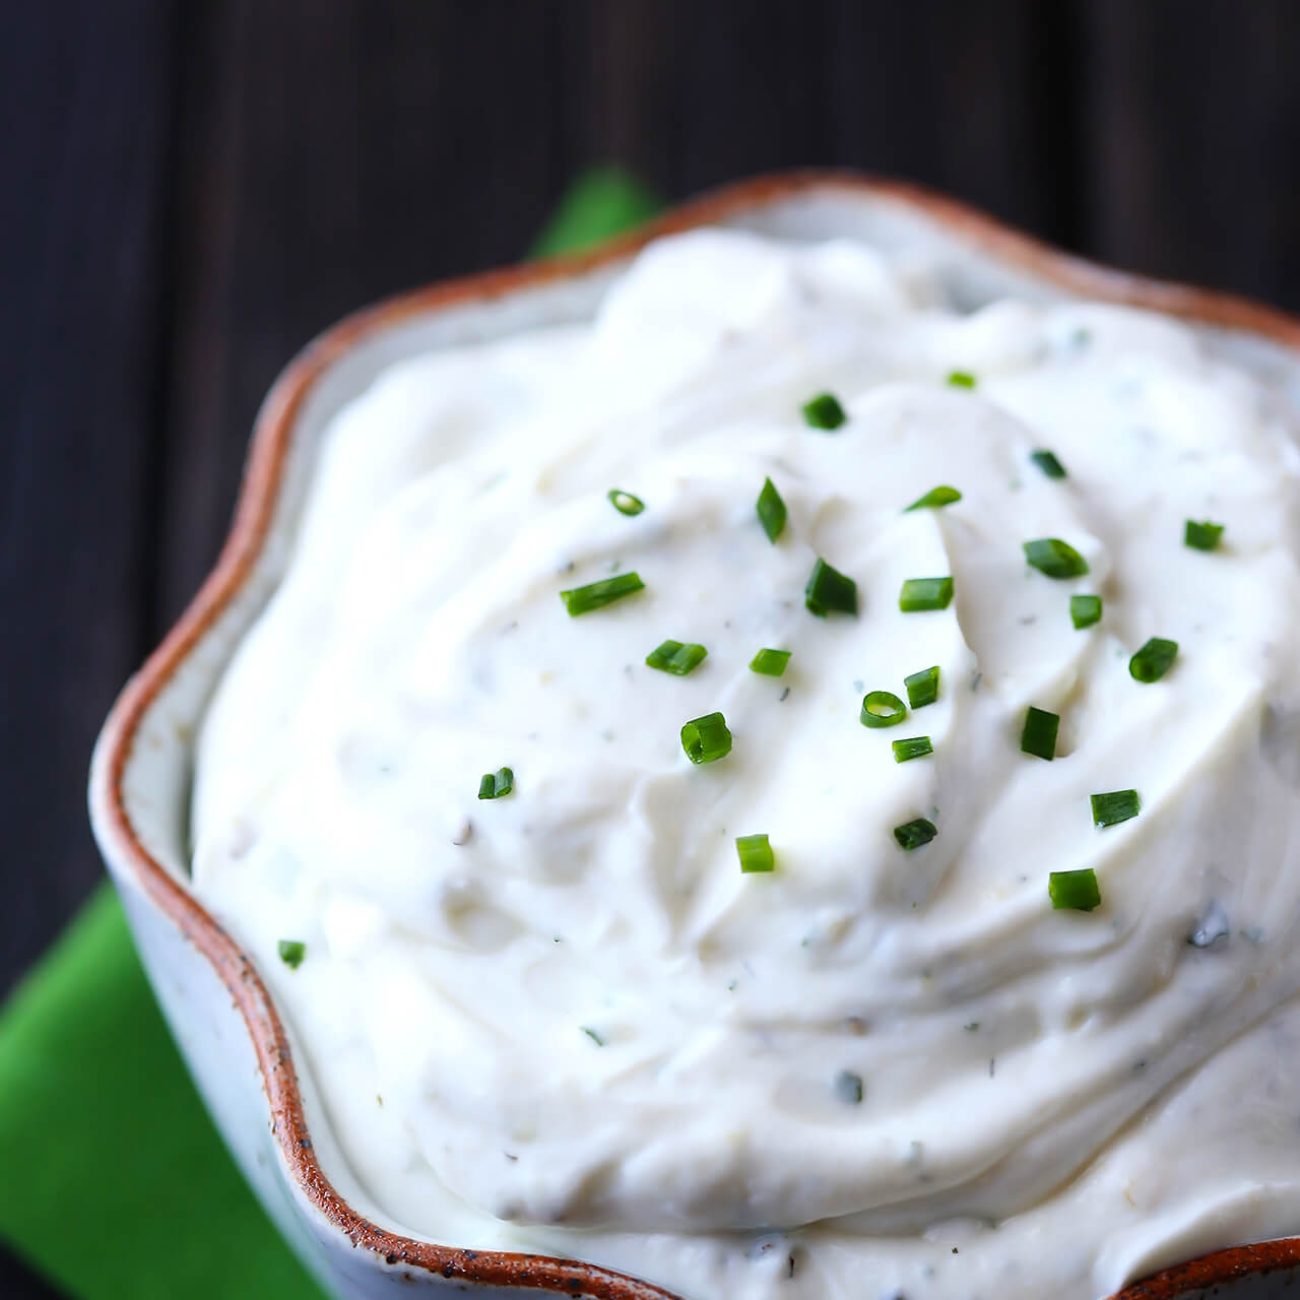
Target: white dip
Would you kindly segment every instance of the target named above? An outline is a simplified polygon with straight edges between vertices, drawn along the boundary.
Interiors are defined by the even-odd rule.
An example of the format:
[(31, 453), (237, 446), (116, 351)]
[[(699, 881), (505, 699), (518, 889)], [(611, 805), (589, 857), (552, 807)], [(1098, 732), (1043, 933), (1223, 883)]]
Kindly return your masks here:
[[(353, 1181), (386, 1223), (440, 1241), (578, 1255), (649, 1278), (692, 1300), (1007, 1300), (1096, 1298), (1130, 1278), (1212, 1247), (1300, 1229), (1300, 595), (1297, 456), (1278, 397), (1171, 320), (1106, 306), (1000, 303), (964, 316), (919, 272), (847, 243), (799, 246), (700, 232), (651, 246), (610, 290), (595, 321), (395, 365), (333, 420), (286, 580), (225, 674), (202, 736), (195, 799), (195, 887), (255, 958), (288, 1017)], [(861, 697), (937, 664), (940, 696), (890, 729), (861, 724)], [(804, 587), (818, 555), (857, 582), (858, 614), (808, 612)], [(718, 710), (735, 738), (729, 755), (697, 766), (682, 752), (681, 724)], [(572, 618), (559, 592), (634, 570), (644, 591)], [(1023, 542), (1062, 538), (1087, 561), (1087, 576), (1055, 578), (1026, 565)], [(1053, 910), (1048, 873), (1092, 869), (1103, 901), (1094, 911)], [(646, 655), (667, 638), (707, 646), (708, 658), (685, 677), (647, 667)], [(1061, 716), (1054, 762), (1020, 752), (1029, 705)], [(945, 610), (901, 612), (904, 579), (945, 576), (956, 586)], [(1177, 659), (1158, 682), (1135, 681), (1129, 657), (1152, 636), (1178, 642)], [(1089, 796), (1133, 789), (1139, 816), (1098, 829)], [(809, 427), (800, 407), (823, 390), (837, 394), (849, 418), (833, 432)], [(789, 507), (786, 529), (771, 543), (754, 508), (767, 477)], [(742, 874), (735, 838), (767, 833), (776, 870)], [(1185, 545), (1187, 519), (1226, 525), (1216, 550)], [(1102, 595), (1102, 621), (1076, 631), (1070, 596)], [(762, 647), (793, 652), (780, 679), (749, 669)], [(924, 817), (938, 837), (907, 852), (892, 831)], [(933, 755), (895, 763), (892, 740), (930, 736)], [(480, 776), (512, 768), (511, 794), (479, 800)], [(956, 504), (903, 510), (937, 484), (961, 490)], [(608, 489), (635, 493), (645, 511), (620, 514)], [(276, 956), (283, 938), (306, 945), (296, 969)], [(1030, 457), (1052, 450), (1068, 474), (1053, 478)]]

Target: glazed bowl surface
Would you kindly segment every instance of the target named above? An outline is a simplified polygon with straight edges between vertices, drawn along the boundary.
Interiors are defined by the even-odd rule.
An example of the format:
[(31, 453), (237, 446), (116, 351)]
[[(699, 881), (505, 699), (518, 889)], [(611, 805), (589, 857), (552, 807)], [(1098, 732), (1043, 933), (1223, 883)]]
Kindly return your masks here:
[[(1130, 303), (1181, 317), (1199, 331), (1218, 353), (1271, 380), (1300, 412), (1300, 322), (1259, 304), (1110, 271), (1059, 253), (951, 200), (899, 183), (846, 174), (796, 173), (746, 181), (676, 209), (644, 230), (590, 254), (490, 273), (415, 291), (353, 315), (312, 342), (282, 373), (259, 413), (234, 526), (217, 566), (184, 616), (119, 697), (100, 737), (92, 766), (90, 801), (95, 834), (159, 1001), (209, 1110), (250, 1183), (286, 1237), (328, 1291), (341, 1297), (389, 1297), (420, 1288), (496, 1299), (523, 1293), (618, 1300), (676, 1300), (658, 1287), (582, 1262), (459, 1247), (405, 1235), (371, 1203), (329, 1131), (312, 1078), (256, 968), (189, 891), (188, 817), (194, 738), (209, 698), (235, 648), (282, 575), (323, 431), (333, 415), (389, 364), (425, 351), (590, 318), (615, 274), (649, 237), (699, 226), (722, 225), (798, 240), (844, 238), (935, 259), (958, 304), (972, 308), (1008, 293), (1039, 302), (1081, 297)], [(1222, 1250), (1125, 1288), (1123, 1300), (1259, 1300), (1291, 1294), (1300, 1286), (1300, 1238)]]

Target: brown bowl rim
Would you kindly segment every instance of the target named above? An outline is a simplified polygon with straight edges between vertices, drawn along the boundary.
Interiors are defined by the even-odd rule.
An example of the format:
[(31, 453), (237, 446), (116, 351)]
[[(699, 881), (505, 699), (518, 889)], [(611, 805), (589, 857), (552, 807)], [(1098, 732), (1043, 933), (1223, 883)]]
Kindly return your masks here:
[[(414, 315), (573, 278), (627, 257), (653, 238), (719, 222), (737, 214), (815, 191), (867, 195), (913, 208), (990, 257), (1076, 294), (1143, 307), (1199, 323), (1258, 334), (1300, 353), (1300, 319), (1242, 297), (1134, 275), (1067, 254), (962, 202), (909, 182), (846, 171), (806, 170), (763, 175), (733, 183), (672, 208), (660, 218), (588, 252), (478, 273), (403, 293), (351, 314), (307, 345), (279, 375), (257, 416), (233, 522), (217, 563), (182, 616), (121, 693), (106, 722), (91, 795), (106, 830), (148, 897), (210, 961), (238, 1007), (253, 1042), (279, 1148), (290, 1175), (312, 1206), (356, 1248), (370, 1251), (386, 1264), (476, 1284), (551, 1291), (603, 1300), (679, 1300), (669, 1291), (602, 1267), (573, 1260), (515, 1252), (467, 1250), (423, 1242), (386, 1231), (354, 1211), (336, 1191), (316, 1160), (284, 1025), (252, 961), (218, 923), (145, 848), (126, 811), (122, 780), (142, 719), (168, 681), (245, 581), (269, 532), (297, 414), (312, 386), (344, 353), (370, 335)], [(1300, 1237), (1218, 1250), (1129, 1286), (1112, 1300), (1173, 1300), (1184, 1291), (1300, 1264)]]

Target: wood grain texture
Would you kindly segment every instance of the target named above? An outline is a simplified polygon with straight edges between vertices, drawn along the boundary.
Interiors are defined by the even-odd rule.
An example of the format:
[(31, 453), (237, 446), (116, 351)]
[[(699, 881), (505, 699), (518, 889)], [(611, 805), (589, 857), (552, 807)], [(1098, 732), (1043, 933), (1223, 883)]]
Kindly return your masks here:
[(163, 507), (165, 522), (156, 631), (170, 623), (208, 569), (225, 530), (249, 428), (261, 397), (280, 368), (314, 334), (354, 307), (413, 284), (519, 257), (559, 195), (569, 173), (556, 126), (547, 120), (562, 7), (539, 4), (358, 3), (334, 0), (295, 4), (232, 0), (185, 22), (186, 61), (191, 71), (179, 111), (188, 145), (178, 181), (174, 221), (187, 235), (179, 244)]
[(1103, 258), (1147, 272), (1232, 289), (1300, 310), (1300, 82), (1294, 73), (1300, 46), (1300, 7), (1291, 0), (1253, 0), (1239, 5), (1185, 4), (1172, 0), (1101, 0), (1082, 7), (1081, 46), (1087, 180), (1082, 192), (1087, 246)]
[[(589, 163), (622, 162), (671, 199), (746, 173), (793, 165), (842, 165), (910, 176), (948, 190), (1061, 243), (1137, 269), (1232, 288), (1300, 309), (1300, 6), (1292, 0), (910, 0), (905, 4), (842, 0), (112, 0), (0, 5), (0, 769), (9, 848), (0, 864), (0, 992), (14, 981), (100, 875), (82, 813), (84, 777), (92, 738), (115, 690), (192, 594), (224, 536), (255, 408), (276, 372), (314, 333), (351, 308), (406, 286), (520, 257), (572, 175)], [(0, 1295), (26, 1292), (0, 1262)]]
[(161, 210), (169, 166), (170, 14), (164, 5), (132, 0), (114, 11), (90, 1), (58, 6), (5, 6), (0, 25), (0, 170), (6, 181), (0, 208), (0, 596), (4, 633), (0, 647), (0, 768), (6, 844), (2, 865), (5, 904), (0, 910), (0, 990), (34, 958), (101, 872), (85, 822), (84, 780), (98, 720), (146, 647), (151, 564), (156, 542), (157, 379), (162, 369), (161, 307), (168, 290), (158, 271), (158, 252), (168, 241)]

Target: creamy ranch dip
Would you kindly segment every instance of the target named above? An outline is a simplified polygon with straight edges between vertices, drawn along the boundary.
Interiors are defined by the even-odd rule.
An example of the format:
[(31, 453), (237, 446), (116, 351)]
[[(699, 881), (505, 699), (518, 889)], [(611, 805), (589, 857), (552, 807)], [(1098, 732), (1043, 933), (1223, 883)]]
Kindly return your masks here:
[[(650, 1279), (692, 1300), (1006, 1300), (1099, 1297), (1141, 1273), (1220, 1245), (1300, 1230), (1300, 533), (1300, 465), (1280, 398), (1169, 319), (1103, 305), (1000, 302), (968, 315), (946, 305), (937, 273), (842, 241), (804, 246), (707, 231), (652, 244), (611, 287), (594, 322), (411, 359), (387, 370), (331, 422), (286, 579), (225, 673), (200, 740), (194, 810), (196, 890), (255, 957), (287, 1015), (350, 1173), (387, 1224), (440, 1241), (582, 1256)], [(683, 751), (682, 724), (718, 713), (731, 751), (697, 764)], [(576, 616), (560, 594), (633, 572), (642, 588)], [(708, 656), (680, 676), (645, 662), (665, 640), (706, 647)], [(810, 613), (804, 590), (819, 557), (831, 568), (830, 609)], [(864, 695), (895, 695), (898, 726), (863, 725)], [(755, 505), (768, 479), (786, 510), (774, 541)], [(761, 649), (790, 652), (780, 677), (750, 669)], [(922, 588), (920, 610), (899, 608), (904, 583), (950, 577)]]

